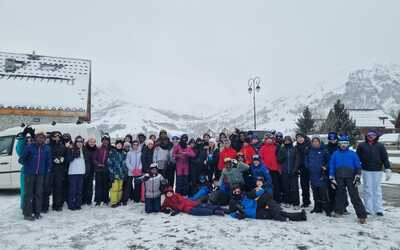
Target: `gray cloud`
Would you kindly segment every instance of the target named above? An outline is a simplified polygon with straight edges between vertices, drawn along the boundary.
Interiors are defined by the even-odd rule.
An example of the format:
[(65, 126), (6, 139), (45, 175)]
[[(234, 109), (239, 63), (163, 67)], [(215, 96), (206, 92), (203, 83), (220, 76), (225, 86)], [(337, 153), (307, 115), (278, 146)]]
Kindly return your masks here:
[(336, 80), (344, 78), (349, 71), (374, 63), (400, 63), (400, 37), (397, 27), (400, 22), (400, 2), (395, 0), (377, 1), (368, 0), (304, 1), (271, 1), (193, 0), (157, 1), (153, 0), (139, 1), (23, 1), (0, 0), (2, 32), (0, 42), (0, 49), (13, 52), (28, 52), (35, 50), (40, 54), (87, 58), (93, 60), (93, 77), (96, 85), (117, 86), (127, 95), (141, 104), (148, 104), (181, 111), (199, 113), (208, 112), (211, 107), (217, 108), (233, 104), (249, 105), (251, 101), (246, 91), (248, 77), (257, 74), (263, 79), (262, 97), (277, 96), (290, 92), (301, 91), (319, 82), (334, 84)]

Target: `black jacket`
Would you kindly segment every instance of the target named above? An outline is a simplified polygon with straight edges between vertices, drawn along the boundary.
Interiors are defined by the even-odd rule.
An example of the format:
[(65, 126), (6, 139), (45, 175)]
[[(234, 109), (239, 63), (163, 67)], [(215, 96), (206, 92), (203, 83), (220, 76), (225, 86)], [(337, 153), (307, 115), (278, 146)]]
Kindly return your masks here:
[(383, 165), (385, 169), (389, 169), (391, 168), (389, 160), (388, 154), (384, 145), (377, 141), (371, 144), (367, 142), (363, 142), (358, 145), (357, 149), (357, 153), (360, 159), (362, 167), (363, 170), (370, 171), (382, 171), (382, 167)]
[(154, 147), (151, 149), (150, 149), (146, 146), (144, 146), (142, 150), (141, 156), (142, 170), (143, 173), (148, 173), (149, 171), (150, 166), (153, 162)]

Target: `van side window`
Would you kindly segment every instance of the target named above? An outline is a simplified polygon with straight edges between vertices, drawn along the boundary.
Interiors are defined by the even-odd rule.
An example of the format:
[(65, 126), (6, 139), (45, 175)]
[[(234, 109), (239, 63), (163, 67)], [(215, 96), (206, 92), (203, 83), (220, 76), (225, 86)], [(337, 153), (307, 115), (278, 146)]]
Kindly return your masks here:
[(0, 137), (0, 155), (12, 155), (13, 137), (14, 136), (3, 136), (5, 137)]

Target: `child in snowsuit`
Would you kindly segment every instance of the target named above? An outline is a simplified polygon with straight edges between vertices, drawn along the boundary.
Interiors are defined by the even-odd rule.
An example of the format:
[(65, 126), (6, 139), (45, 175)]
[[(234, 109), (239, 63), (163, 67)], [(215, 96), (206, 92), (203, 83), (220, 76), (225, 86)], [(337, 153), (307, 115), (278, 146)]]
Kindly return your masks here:
[(111, 149), (108, 159), (107, 164), (109, 169), (110, 175), (110, 180), (112, 184), (110, 191), (110, 197), (111, 207), (115, 208), (119, 206), (121, 202), (122, 197), (122, 193), (123, 181), (125, 177), (127, 171), (125, 161), (126, 157), (126, 153), (123, 148), (123, 140), (117, 140), (115, 144), (115, 148)]
[(224, 215), (224, 211), (221, 207), (207, 203), (201, 203), (197, 201), (192, 201), (186, 198), (179, 194), (174, 192), (172, 187), (167, 187), (164, 191), (165, 195), (165, 199), (162, 205), (161, 210), (165, 213), (174, 216), (181, 212), (186, 213), (197, 216), (206, 216), (217, 215), (222, 216)]
[(211, 192), (211, 188), (208, 181), (207, 182), (207, 177), (203, 175), (201, 175), (199, 179), (199, 182), (200, 184), (196, 193), (191, 197), (189, 199), (193, 201), (199, 201), (203, 203), (208, 201), (209, 196), (207, 195)]
[(143, 178), (145, 191), (145, 212), (148, 213), (153, 213), (160, 212), (161, 208), (161, 191), (163, 190), (167, 183), (166, 179), (160, 174), (158, 172), (158, 164), (156, 163), (151, 163), (149, 173), (146, 173)]
[(232, 198), (229, 207), (231, 217), (239, 219), (249, 218), (256, 219), (262, 219), (282, 221), (306, 221), (306, 214), (304, 210), (298, 213), (292, 213), (284, 212), (276, 201), (274, 201), (271, 195), (262, 188), (265, 184), (263, 179), (264, 178), (260, 177), (257, 182), (257, 187), (251, 192), (246, 195), (242, 193), (241, 188), (238, 186), (233, 188), (232, 193)]
[(256, 182), (259, 177), (263, 177), (266, 183), (265, 187), (267, 192), (271, 194), (272, 196), (273, 192), (273, 189), (271, 176), (270, 176), (268, 168), (263, 164), (262, 163), (260, 158), (259, 155), (254, 155), (252, 160), (252, 164), (250, 167), (250, 171), (252, 178), (252, 189), (256, 187)]
[(309, 170), (311, 185), (313, 193), (314, 203), (314, 208), (310, 213), (322, 213), (322, 211), (325, 211), (326, 215), (330, 217), (331, 213), (329, 204), (328, 185), (328, 177), (326, 173), (327, 169), (328, 160), (329, 156), (327, 151), (322, 147), (321, 142), (319, 137), (312, 137), (312, 145), (305, 159), (305, 167)]
[(329, 165), (329, 177), (333, 186), (337, 190), (335, 212), (338, 217), (343, 214), (345, 210), (345, 203), (346, 191), (349, 195), (352, 203), (358, 217), (359, 223), (364, 224), (366, 223), (367, 214), (362, 201), (359, 195), (357, 186), (360, 184), (361, 166), (360, 160), (356, 152), (349, 150), (349, 137), (344, 135), (339, 137), (339, 150), (333, 153)]

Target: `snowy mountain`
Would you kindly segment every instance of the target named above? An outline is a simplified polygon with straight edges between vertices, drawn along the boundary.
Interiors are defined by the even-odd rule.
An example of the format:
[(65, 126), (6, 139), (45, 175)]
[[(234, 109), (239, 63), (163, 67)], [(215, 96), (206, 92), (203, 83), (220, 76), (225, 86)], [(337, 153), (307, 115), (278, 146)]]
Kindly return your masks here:
[[(352, 71), (345, 82), (338, 82), (329, 86), (318, 85), (300, 94), (258, 100), (257, 109), (257, 129), (274, 129), (287, 133), (292, 132), (295, 127), (295, 122), (304, 107), (308, 104), (316, 118), (324, 118), (336, 100), (341, 99), (348, 108), (376, 108), (384, 110), (388, 115), (400, 110), (400, 65), (374, 65), (373, 67)], [(236, 127), (244, 129), (253, 129), (253, 111), (250, 105), (239, 104), (206, 117), (198, 117), (177, 113), (159, 108), (138, 105), (126, 98), (109, 96), (116, 91), (109, 91), (105, 89), (95, 89), (93, 96), (94, 123), (107, 132), (111, 132), (113, 136), (121, 136), (126, 133), (149, 132), (154, 132), (164, 128), (173, 133), (187, 132), (193, 134), (200, 134), (210, 129), (217, 132), (225, 128), (230, 129)]]

